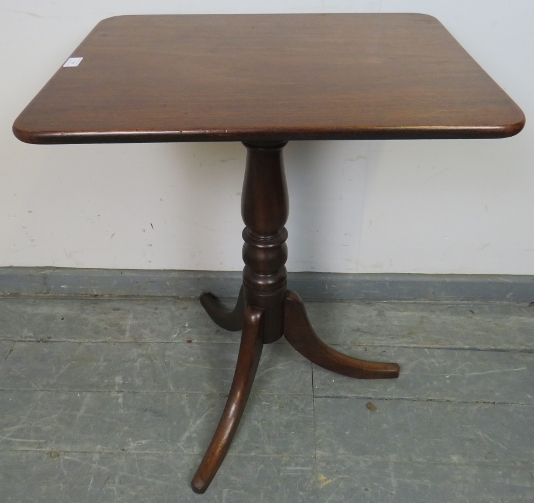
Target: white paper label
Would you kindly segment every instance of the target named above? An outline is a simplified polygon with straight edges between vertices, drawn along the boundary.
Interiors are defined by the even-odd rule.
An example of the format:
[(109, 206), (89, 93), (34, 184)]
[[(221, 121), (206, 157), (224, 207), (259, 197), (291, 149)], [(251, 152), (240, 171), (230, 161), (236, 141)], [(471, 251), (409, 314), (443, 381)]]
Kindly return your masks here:
[(71, 57), (64, 63), (63, 67), (77, 67), (80, 63), (82, 61), (83, 57)]

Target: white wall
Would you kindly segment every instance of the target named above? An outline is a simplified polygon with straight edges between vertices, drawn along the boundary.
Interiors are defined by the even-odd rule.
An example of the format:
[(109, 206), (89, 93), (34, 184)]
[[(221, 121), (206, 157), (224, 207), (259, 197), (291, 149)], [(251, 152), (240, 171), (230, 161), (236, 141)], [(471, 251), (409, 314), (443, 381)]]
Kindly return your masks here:
[(529, 119), (534, 120), (534, 3), (529, 0), (272, 0), (263, 2), (251, 0), (163, 0), (147, 2), (128, 0), (0, 0), (0, 266), (57, 266), (68, 267), (241, 270), (241, 241), (240, 194), (246, 150), (239, 143), (37, 146), (19, 143), (10, 132), (13, 120), (97, 22), (112, 15), (140, 13), (379, 12), (420, 12), (434, 14), (523, 109), (528, 119), (524, 131), (512, 139), (498, 140), (293, 142), (284, 149), (291, 204), (288, 269), (295, 271), (534, 274), (534, 130)]

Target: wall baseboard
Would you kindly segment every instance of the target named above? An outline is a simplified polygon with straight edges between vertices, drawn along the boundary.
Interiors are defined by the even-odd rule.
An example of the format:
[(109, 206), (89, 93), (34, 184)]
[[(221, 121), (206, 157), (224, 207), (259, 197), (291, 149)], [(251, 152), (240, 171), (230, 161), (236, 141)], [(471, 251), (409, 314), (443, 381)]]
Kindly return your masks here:
[[(303, 272), (305, 273), (289, 273), (288, 281), (289, 287), (299, 293), (304, 300), (330, 301), (338, 300), (416, 300), (534, 302), (534, 276), (496, 275), (436, 275), (414, 274), (348, 274)], [(197, 297), (202, 291), (210, 291), (223, 298), (236, 297), (241, 283), (241, 272), (200, 271), (138, 270), (55, 268), (6, 267), (0, 269), (0, 295), (6, 296), (25, 295), (81, 295), (104, 296), (156, 296)]]

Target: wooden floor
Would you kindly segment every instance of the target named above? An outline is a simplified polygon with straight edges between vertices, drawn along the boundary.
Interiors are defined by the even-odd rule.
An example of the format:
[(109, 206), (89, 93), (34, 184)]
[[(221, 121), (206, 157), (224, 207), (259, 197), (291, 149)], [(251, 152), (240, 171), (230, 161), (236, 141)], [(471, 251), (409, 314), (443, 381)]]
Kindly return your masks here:
[(4, 503), (43, 502), (200, 502), (374, 502), (379, 503), (534, 502), (534, 305), (497, 303), (307, 302), (310, 318), (325, 341), (356, 357), (399, 362), (402, 374), (398, 380), (368, 381), (340, 377), (312, 366), (283, 341), (266, 346), (248, 406), (228, 456), (205, 496), (194, 495), (188, 484), (212, 435), (232, 379), (240, 335), (219, 330), (203, 313), (197, 301), (162, 298), (0, 298), (0, 500)]

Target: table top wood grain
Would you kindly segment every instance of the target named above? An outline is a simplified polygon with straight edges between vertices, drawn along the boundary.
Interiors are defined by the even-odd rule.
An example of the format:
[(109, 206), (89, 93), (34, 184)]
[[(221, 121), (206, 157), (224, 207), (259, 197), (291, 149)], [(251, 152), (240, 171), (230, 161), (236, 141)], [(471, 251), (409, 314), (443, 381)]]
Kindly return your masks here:
[(20, 140), (32, 143), (90, 143), (121, 142), (370, 139), (481, 138), (504, 137), (518, 133), (526, 121), (520, 109), (455, 40), (437, 19), (423, 14), (284, 14), (276, 15), (192, 15), (118, 16), (101, 21), (71, 55), (84, 58), (77, 67), (61, 67), (14, 122), (13, 131)]

